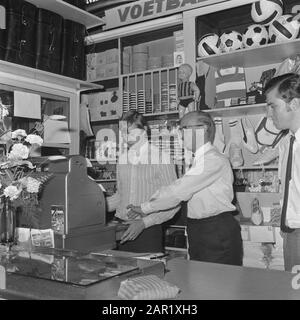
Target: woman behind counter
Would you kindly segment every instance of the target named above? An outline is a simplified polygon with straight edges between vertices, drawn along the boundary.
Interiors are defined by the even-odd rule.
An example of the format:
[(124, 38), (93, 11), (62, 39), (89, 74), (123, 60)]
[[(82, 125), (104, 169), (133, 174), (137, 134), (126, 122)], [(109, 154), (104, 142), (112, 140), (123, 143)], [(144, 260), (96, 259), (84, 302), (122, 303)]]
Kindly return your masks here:
[(115, 216), (128, 224), (128, 228), (124, 234), (129, 241), (118, 244), (118, 249), (123, 251), (140, 252), (163, 252), (163, 235), (161, 223), (171, 219), (179, 209), (180, 205), (173, 209), (155, 213), (146, 217), (133, 220), (129, 220), (127, 215), (128, 211), (127, 206), (131, 204), (139, 205), (149, 199), (154, 192), (163, 186), (167, 186), (177, 178), (174, 164), (170, 163), (170, 157), (161, 157), (166, 160), (165, 163), (159, 162), (159, 157), (152, 157), (159, 154), (158, 148), (148, 142), (147, 126), (143, 116), (135, 111), (128, 111), (121, 119), (127, 126), (127, 139), (128, 151), (125, 162), (124, 159), (117, 164), (117, 192), (112, 196), (107, 198), (107, 205), (108, 211), (112, 211), (117, 210)]

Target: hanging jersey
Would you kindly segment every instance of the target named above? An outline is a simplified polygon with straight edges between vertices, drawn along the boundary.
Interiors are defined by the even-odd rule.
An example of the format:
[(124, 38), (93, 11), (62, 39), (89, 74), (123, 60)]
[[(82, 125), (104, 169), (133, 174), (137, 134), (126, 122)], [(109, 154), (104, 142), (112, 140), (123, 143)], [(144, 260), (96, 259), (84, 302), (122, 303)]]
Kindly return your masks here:
[(217, 107), (227, 107), (231, 105), (231, 98), (239, 98), (246, 97), (246, 86), (244, 68), (238, 67), (230, 67), (232, 68), (220, 69), (215, 72), (216, 84), (216, 89)]
[(181, 100), (189, 98), (193, 98), (194, 97), (194, 93), (193, 90), (191, 86), (192, 82), (188, 81), (184, 82), (179, 82), (178, 87), (178, 98)]

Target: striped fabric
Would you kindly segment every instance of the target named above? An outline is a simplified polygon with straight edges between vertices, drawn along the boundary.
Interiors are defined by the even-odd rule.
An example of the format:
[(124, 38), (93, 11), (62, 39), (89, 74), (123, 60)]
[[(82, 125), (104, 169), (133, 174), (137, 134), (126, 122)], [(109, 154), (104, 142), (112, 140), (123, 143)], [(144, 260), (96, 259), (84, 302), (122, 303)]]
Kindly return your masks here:
[(178, 85), (178, 98), (180, 99), (193, 98), (194, 96), (193, 89), (192, 91), (191, 84), (193, 82), (187, 81), (183, 82), (180, 82)]
[(246, 86), (244, 68), (236, 67), (230, 67), (232, 68), (220, 69), (215, 72), (216, 84), (216, 95), (218, 103), (217, 104), (218, 107), (227, 107), (231, 105), (231, 98), (237, 98), (246, 97)]
[(122, 299), (127, 300), (149, 300), (168, 299), (175, 298), (179, 292), (179, 288), (177, 286), (169, 284), (167, 281), (161, 279), (154, 275), (146, 275), (148, 276), (143, 276), (129, 279), (122, 281), (118, 292), (118, 296)]
[[(147, 142), (141, 147), (140, 156), (141, 163), (135, 164), (117, 164), (117, 194), (107, 198), (108, 211), (116, 210), (116, 217), (117, 217), (123, 220), (128, 220), (127, 213), (127, 207), (129, 204), (138, 205), (150, 199), (150, 198), (160, 187), (169, 185), (177, 178), (174, 164), (145, 164), (145, 159), (149, 153), (158, 152), (157, 148)], [(153, 214), (143, 218), (146, 228), (156, 224), (160, 224), (172, 218), (179, 208), (178, 206), (177, 208)]]

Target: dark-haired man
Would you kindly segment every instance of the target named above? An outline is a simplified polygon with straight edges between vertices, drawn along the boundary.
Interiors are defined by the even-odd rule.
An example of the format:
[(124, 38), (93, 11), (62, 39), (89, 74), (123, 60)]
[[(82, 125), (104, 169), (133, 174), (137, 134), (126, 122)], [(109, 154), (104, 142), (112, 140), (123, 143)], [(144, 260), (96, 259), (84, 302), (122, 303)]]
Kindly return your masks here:
[(300, 265), (300, 212), (299, 208), (300, 202), (300, 76), (297, 74), (289, 73), (274, 78), (269, 81), (265, 87), (268, 109), (268, 116), (272, 118), (273, 122), (277, 129), (282, 130), (288, 129), (289, 133), (281, 141), (279, 147), (279, 172), (281, 183), (281, 204), (282, 208), (281, 217), (281, 230), (283, 237), (284, 262), (286, 271), (291, 271), (294, 265)]

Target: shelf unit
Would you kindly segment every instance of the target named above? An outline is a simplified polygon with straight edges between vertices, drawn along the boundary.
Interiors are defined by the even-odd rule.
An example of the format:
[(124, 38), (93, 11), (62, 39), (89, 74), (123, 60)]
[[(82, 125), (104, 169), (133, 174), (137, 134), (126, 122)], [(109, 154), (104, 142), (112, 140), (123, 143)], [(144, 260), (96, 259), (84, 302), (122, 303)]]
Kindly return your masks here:
[(198, 61), (202, 61), (214, 67), (219, 68), (228, 68), (234, 66), (240, 66), (248, 68), (279, 63), (283, 61), (283, 60), (299, 53), (300, 49), (300, 39), (299, 39), (289, 41), (280, 43), (273, 43), (265, 45), (251, 49), (251, 48), (237, 50), (232, 52), (213, 55), (206, 57), (197, 58)]
[(35, 5), (40, 8), (46, 9), (61, 15), (64, 19), (68, 19), (76, 21), (86, 26), (88, 29), (94, 27), (103, 25), (105, 23), (103, 19), (100, 18), (95, 15), (88, 12), (70, 4), (62, 0), (26, 0), (26, 1)]
[(1, 60), (0, 61), (0, 75), (5, 73), (11, 77), (15, 76), (19, 78), (21, 77), (26, 78), (26, 82), (36, 83), (38, 81), (45, 83), (45, 87), (49, 82), (53, 86), (70, 88), (78, 90), (97, 89), (102, 89), (104, 86), (80, 80), (41, 70)]
[(171, 67), (169, 68), (164, 68), (149, 70), (141, 72), (127, 74), (121, 76), (121, 92), (123, 112), (127, 112), (129, 110), (135, 110), (146, 115), (148, 114), (152, 116), (158, 114), (162, 114), (177, 113), (177, 79), (178, 67)]

